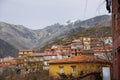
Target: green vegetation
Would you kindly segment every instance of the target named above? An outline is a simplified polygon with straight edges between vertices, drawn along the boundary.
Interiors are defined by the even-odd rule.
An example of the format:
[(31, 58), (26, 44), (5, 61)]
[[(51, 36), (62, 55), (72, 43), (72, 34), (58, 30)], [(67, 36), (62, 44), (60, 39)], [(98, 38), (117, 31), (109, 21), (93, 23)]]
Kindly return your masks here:
[(46, 49), (51, 47), (53, 45), (61, 45), (59, 44), (64, 45), (65, 45), (75, 39), (78, 39), (80, 37), (107, 37), (112, 36), (112, 27), (108, 26), (103, 27), (99, 26), (95, 27), (93, 27), (91, 28), (85, 29), (76, 33), (75, 33), (63, 38), (55, 40), (55, 41), (47, 43), (46, 44), (44, 47), (37, 49), (37, 52), (42, 52)]
[(59, 80), (74, 80), (76, 78), (74, 77), (73, 76), (71, 72), (71, 74), (59, 73), (58, 74), (60, 78), (61, 79), (56, 79)]
[(103, 27), (94, 27), (83, 30), (74, 34), (69, 35), (68, 38), (69, 39), (71, 40), (76, 39), (80, 37), (102, 37), (100, 36), (105, 37), (112, 36), (112, 32), (111, 29), (112, 31), (111, 27), (105, 27), (107, 26)]

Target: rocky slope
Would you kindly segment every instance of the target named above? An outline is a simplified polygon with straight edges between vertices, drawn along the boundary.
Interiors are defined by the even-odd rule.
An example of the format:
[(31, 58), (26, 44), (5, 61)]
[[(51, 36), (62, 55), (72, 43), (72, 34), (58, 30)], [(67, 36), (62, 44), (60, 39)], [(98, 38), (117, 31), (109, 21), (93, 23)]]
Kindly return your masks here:
[(17, 49), (8, 43), (3, 40), (0, 39), (0, 58), (3, 57), (10, 56), (17, 57), (18, 55), (18, 49)]

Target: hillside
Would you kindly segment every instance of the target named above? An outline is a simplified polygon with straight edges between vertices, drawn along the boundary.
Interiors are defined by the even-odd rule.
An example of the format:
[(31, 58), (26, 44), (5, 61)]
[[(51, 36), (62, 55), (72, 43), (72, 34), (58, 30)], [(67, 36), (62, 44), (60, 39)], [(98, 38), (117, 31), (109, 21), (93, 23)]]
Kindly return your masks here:
[(65, 45), (75, 39), (78, 39), (80, 37), (96, 37), (94, 38), (100, 37), (98, 38), (103, 37), (107, 37), (112, 36), (112, 28), (109, 26), (98, 26), (94, 27), (91, 27), (81, 31), (77, 32), (66, 37), (64, 37), (60, 39), (58, 39), (52, 42), (46, 43), (46, 45), (41, 48), (37, 48), (34, 50), (38, 52), (42, 52), (46, 49), (49, 48), (53, 45), (61, 45), (59, 44)]
[(14, 48), (13, 46), (6, 42), (0, 39), (0, 59), (1, 57), (10, 56), (17, 57), (18, 55), (18, 49)]
[(61, 24), (57, 23), (46, 27), (44, 29), (34, 30), (29, 29), (21, 25), (16, 25), (3, 22), (0, 22), (0, 39), (4, 40), (5, 41), (11, 45), (18, 49), (30, 49), (43, 46), (43, 45), (47, 43), (45, 42), (50, 42), (60, 38), (79, 31), (83, 30), (87, 28), (96, 26), (97, 25), (108, 26), (112, 24), (110, 24), (111, 20), (111, 16), (107, 15), (103, 15), (101, 16), (97, 16), (93, 18), (86, 20), (83, 21), (79, 20), (73, 22), (71, 21), (64, 23), (66, 24)]

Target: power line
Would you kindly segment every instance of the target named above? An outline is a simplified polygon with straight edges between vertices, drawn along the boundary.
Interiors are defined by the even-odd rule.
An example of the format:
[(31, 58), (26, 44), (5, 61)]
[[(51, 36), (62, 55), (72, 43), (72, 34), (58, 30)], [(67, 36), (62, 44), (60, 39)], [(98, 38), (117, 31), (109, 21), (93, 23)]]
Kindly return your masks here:
[(84, 18), (82, 19), (85, 19), (86, 18), (86, 14), (88, 2), (88, 0), (86, 0), (84, 11)]
[(100, 3), (96, 9), (95, 13), (95, 17), (98, 11), (98, 14), (100, 14), (100, 10), (103, 5), (104, 5), (105, 1), (105, 0), (101, 3), (100, 2), (101, 0), (98, 2)]

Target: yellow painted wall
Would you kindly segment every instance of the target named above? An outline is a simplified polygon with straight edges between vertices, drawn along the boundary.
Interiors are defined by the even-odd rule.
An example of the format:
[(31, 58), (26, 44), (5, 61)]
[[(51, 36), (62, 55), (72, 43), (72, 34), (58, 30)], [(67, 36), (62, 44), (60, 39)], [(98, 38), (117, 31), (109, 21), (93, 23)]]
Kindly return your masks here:
[[(59, 77), (58, 73), (60, 73), (60, 66), (64, 67), (64, 73), (67, 74), (71, 74), (71, 72), (74, 77), (75, 77), (79, 76), (81, 71), (84, 71), (82, 72), (87, 73), (95, 71), (102, 70), (103, 65), (104, 67), (109, 65), (104, 64), (100, 64), (96, 63), (97, 64), (91, 63), (75, 63), (73, 64), (50, 64), (49, 73), (50, 76)], [(70, 66), (76, 66), (76, 72), (74, 73), (72, 73), (72, 67)]]
[(91, 48), (90, 41), (91, 43), (91, 38), (87, 37), (83, 37), (84, 49), (89, 50)]
[(19, 54), (23, 54), (23, 52), (19, 52)]
[(32, 54), (34, 52), (30, 51), (28, 52), (24, 51), (20, 51), (19, 54)]

